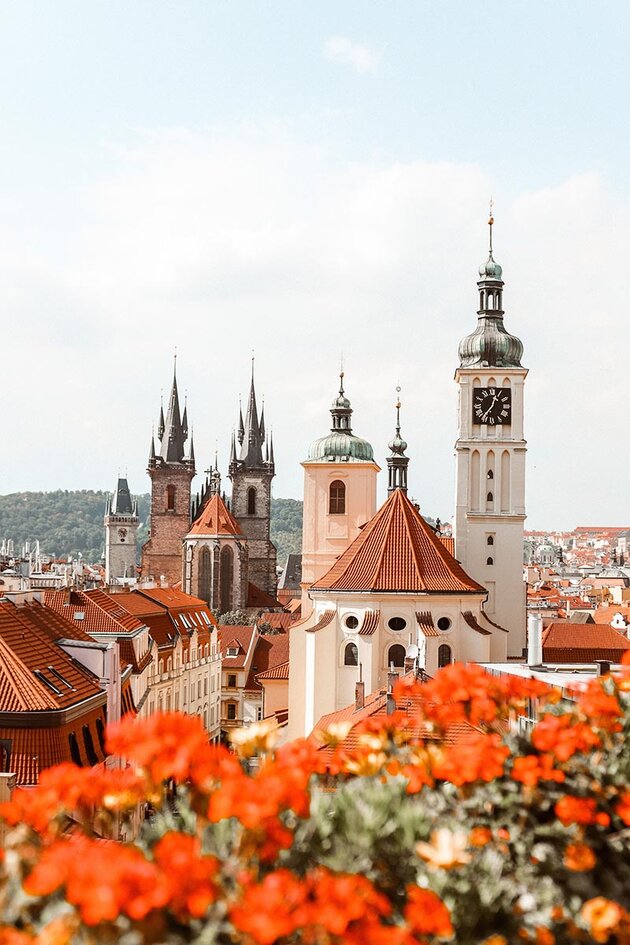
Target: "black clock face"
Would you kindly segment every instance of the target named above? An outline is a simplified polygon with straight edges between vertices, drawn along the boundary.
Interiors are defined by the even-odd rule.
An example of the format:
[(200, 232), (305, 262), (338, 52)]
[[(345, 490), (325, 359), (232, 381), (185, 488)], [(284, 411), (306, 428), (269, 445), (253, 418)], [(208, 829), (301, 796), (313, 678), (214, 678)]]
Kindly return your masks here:
[(474, 423), (494, 425), (511, 423), (511, 390), (507, 388), (489, 387), (473, 388), (473, 403), (472, 410)]

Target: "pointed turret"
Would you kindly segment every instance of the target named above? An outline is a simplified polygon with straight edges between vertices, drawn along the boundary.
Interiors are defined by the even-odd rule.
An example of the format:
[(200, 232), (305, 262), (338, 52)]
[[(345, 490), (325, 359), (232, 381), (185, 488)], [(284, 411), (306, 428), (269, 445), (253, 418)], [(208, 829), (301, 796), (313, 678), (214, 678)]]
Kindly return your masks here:
[[(264, 434), (261, 436), (261, 426), (258, 417), (254, 379), (253, 358), (252, 361), (252, 375), (241, 448), (239, 460), (248, 468), (257, 467), (262, 467), (264, 463), (263, 452)], [(240, 439), (240, 427), (239, 429), (239, 441)]]
[(276, 467), (275, 466), (274, 450), (273, 441), (273, 434), (271, 431), (269, 439), (269, 463), (272, 468)]
[(116, 491), (110, 501), (110, 514), (117, 515), (133, 515), (133, 504), (126, 478), (118, 478)]
[(155, 467), (156, 458), (154, 436), (152, 432), (148, 464), (149, 468)]
[(195, 465), (195, 455), (194, 450), (193, 435), (191, 431), (188, 448), (186, 454), (185, 461), (190, 464)]
[(245, 433), (243, 417), (242, 410), (242, 405), (239, 398), (239, 416), (238, 435), (238, 439), (239, 445), (243, 444)]
[(237, 463), (236, 444), (235, 434), (233, 430), (231, 442), (230, 461), (230, 466)]
[(264, 400), (263, 405), (261, 412), (259, 427), (259, 433), (262, 439), (265, 439), (265, 432), (264, 409)]
[(397, 387), (396, 420), (396, 430), (394, 438), (389, 442), (390, 455), (387, 459), (388, 473), (388, 496), (398, 489), (407, 494), (407, 482), (409, 458), (404, 454), (408, 443), (401, 437), (400, 418), (400, 387)]
[(474, 332), (464, 338), (459, 345), (459, 358), (461, 367), (521, 367), (521, 360), (523, 353), (523, 346), (521, 341), (507, 332), (503, 321), (502, 294), (504, 283), (502, 279), (502, 267), (493, 259), (493, 229), (494, 221), (491, 204), (489, 220), (489, 255), (487, 261), (480, 266), (478, 285), (479, 297), (478, 323)]
[(344, 371), (341, 369), (339, 392), (333, 401), (330, 412), (332, 417), (331, 433), (313, 442), (309, 448), (308, 461), (333, 462), (341, 461), (354, 462), (374, 462), (372, 446), (365, 440), (352, 434), (351, 420), (353, 411), (349, 399), (345, 396), (344, 383)]
[(187, 400), (186, 400), (183, 414), (182, 419), (182, 430), (184, 437), (188, 437), (188, 428), (187, 405)]
[(157, 434), (159, 440), (162, 441), (164, 435), (165, 425), (164, 415), (163, 408), (163, 403), (161, 399), (160, 412)]
[[(160, 457), (165, 463), (182, 463), (185, 459), (185, 443), (187, 439), (187, 433), (182, 422), (180, 411), (176, 372), (174, 371), (172, 386), (161, 442)], [(160, 424), (163, 419), (161, 410)]]

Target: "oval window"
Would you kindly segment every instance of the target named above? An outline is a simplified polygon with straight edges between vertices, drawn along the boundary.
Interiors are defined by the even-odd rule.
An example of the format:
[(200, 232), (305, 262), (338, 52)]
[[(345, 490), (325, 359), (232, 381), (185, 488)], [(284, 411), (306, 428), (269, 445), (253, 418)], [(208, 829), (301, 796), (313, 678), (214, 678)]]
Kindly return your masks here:
[(349, 615), (345, 620), (345, 625), (348, 629), (353, 630), (357, 628), (359, 621), (357, 617), (353, 615)]
[(437, 624), (438, 628), (443, 632), (448, 631), (451, 626), (451, 620), (446, 617), (442, 617), (438, 619)]
[(407, 621), (401, 617), (392, 617), (388, 622), (388, 627), (393, 631), (400, 631), (404, 630), (407, 625)]

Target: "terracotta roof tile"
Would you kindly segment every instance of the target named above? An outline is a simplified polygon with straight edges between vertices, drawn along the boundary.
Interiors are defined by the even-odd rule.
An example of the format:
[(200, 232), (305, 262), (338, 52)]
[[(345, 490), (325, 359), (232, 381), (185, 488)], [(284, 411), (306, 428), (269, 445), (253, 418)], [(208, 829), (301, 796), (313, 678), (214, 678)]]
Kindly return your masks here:
[(135, 632), (142, 629), (143, 625), (138, 619), (123, 608), (120, 603), (116, 603), (106, 594), (99, 590), (87, 592), (61, 590), (57, 591), (47, 591), (44, 598), (46, 606), (74, 624), (79, 625), (77, 614), (83, 614), (79, 624), (86, 633), (105, 633), (121, 635), (127, 632)]
[(429, 526), (402, 490), (396, 490), (326, 574), (312, 585), (314, 590), (437, 592), (485, 593), (485, 589), (470, 578)]
[(189, 531), (188, 535), (205, 535), (209, 537), (224, 536), (243, 536), (242, 530), (236, 519), (232, 515), (219, 495), (215, 494), (203, 508), (199, 516), (195, 521)]
[(455, 542), (454, 537), (450, 536), (446, 536), (440, 535), (439, 539), (450, 554), (454, 557), (455, 551)]
[(256, 678), (259, 680), (289, 680), (289, 660), (286, 661), (275, 666), (270, 669), (263, 672), (257, 673)]
[(492, 635), (490, 631), (484, 628), (480, 625), (471, 611), (467, 611), (462, 613), (462, 617), (468, 625), (470, 627), (477, 632), (482, 635)]
[(259, 673), (263, 673), (276, 666), (288, 662), (289, 654), (289, 633), (284, 633), (269, 635), (260, 635), (257, 640), (252, 659), (251, 667), (245, 687), (246, 690), (261, 690), (261, 685), (257, 678)]
[(425, 611), (423, 612), (417, 612), (416, 615), (418, 625), (425, 637), (436, 637), (441, 635), (434, 625), (432, 616), (430, 612)]
[(359, 631), (359, 635), (370, 636), (374, 633), (378, 626), (380, 618), (380, 611), (375, 611), (371, 610), (366, 612), (363, 622)]
[(254, 584), (249, 581), (248, 588), (247, 608), (273, 608), (282, 606), (279, 601)]
[[(253, 633), (255, 629), (253, 625), (220, 625), (221, 641), (221, 650), (223, 655), (222, 666), (223, 669), (243, 668), (246, 657), (250, 646)], [(237, 648), (239, 653), (235, 656), (227, 656), (229, 648)]]
[(566, 624), (555, 620), (544, 630), (542, 635), (543, 655), (544, 662), (592, 662), (599, 659), (620, 662), (623, 656), (630, 648), (630, 641), (618, 631), (607, 625), (597, 624), (578, 624), (567, 621)]
[(311, 627), (305, 627), (306, 632), (315, 632), (329, 625), (332, 621), (335, 615), (335, 610), (327, 610), (321, 614), (316, 623)]

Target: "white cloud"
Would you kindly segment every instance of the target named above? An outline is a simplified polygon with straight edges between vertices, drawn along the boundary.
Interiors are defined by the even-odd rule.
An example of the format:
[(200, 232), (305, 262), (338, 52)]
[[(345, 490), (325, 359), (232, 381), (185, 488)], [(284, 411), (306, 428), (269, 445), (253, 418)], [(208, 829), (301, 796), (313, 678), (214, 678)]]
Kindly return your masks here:
[(326, 39), (323, 46), (324, 55), (328, 58), (335, 61), (350, 65), (360, 73), (364, 73), (374, 71), (380, 61), (380, 54), (365, 44), (357, 43), (344, 36), (335, 35)]
[[(132, 490), (149, 489), (145, 469), (151, 426), (158, 416), (160, 389), (169, 386), (172, 350), (177, 344), (180, 387), (187, 390), (200, 469), (213, 457), (216, 438), (224, 469), (239, 393), (247, 390), (250, 350), (255, 348), (259, 394), (266, 393), (266, 417), (274, 432), (278, 473), (275, 495), (301, 495), (301, 462), (311, 440), (327, 429), (340, 351), (344, 352), (355, 431), (371, 440), (382, 466), (392, 432), (396, 382), (402, 382), (403, 432), (409, 443), (411, 489), (425, 511), (445, 519), (452, 515), (457, 394), (453, 381), (458, 341), (476, 325), (476, 268), (485, 256), (485, 214), (491, 183), (481, 168), (450, 163), (346, 163), (279, 124), (230, 131), (139, 134), (133, 144), (121, 150), (113, 171), (67, 194), (68, 206), (79, 210), (33, 241), (30, 233), (0, 228), (0, 284), (4, 287), (3, 387), (7, 395), (0, 493), (27, 488), (112, 487), (118, 469), (127, 469)], [(528, 509), (531, 527), (630, 522), (624, 406), (627, 399), (628, 306), (630, 274), (625, 257), (630, 240), (630, 205), (599, 176), (584, 173), (545, 190), (497, 202), (494, 253), (505, 269), (506, 326), (523, 339), (527, 367)]]

